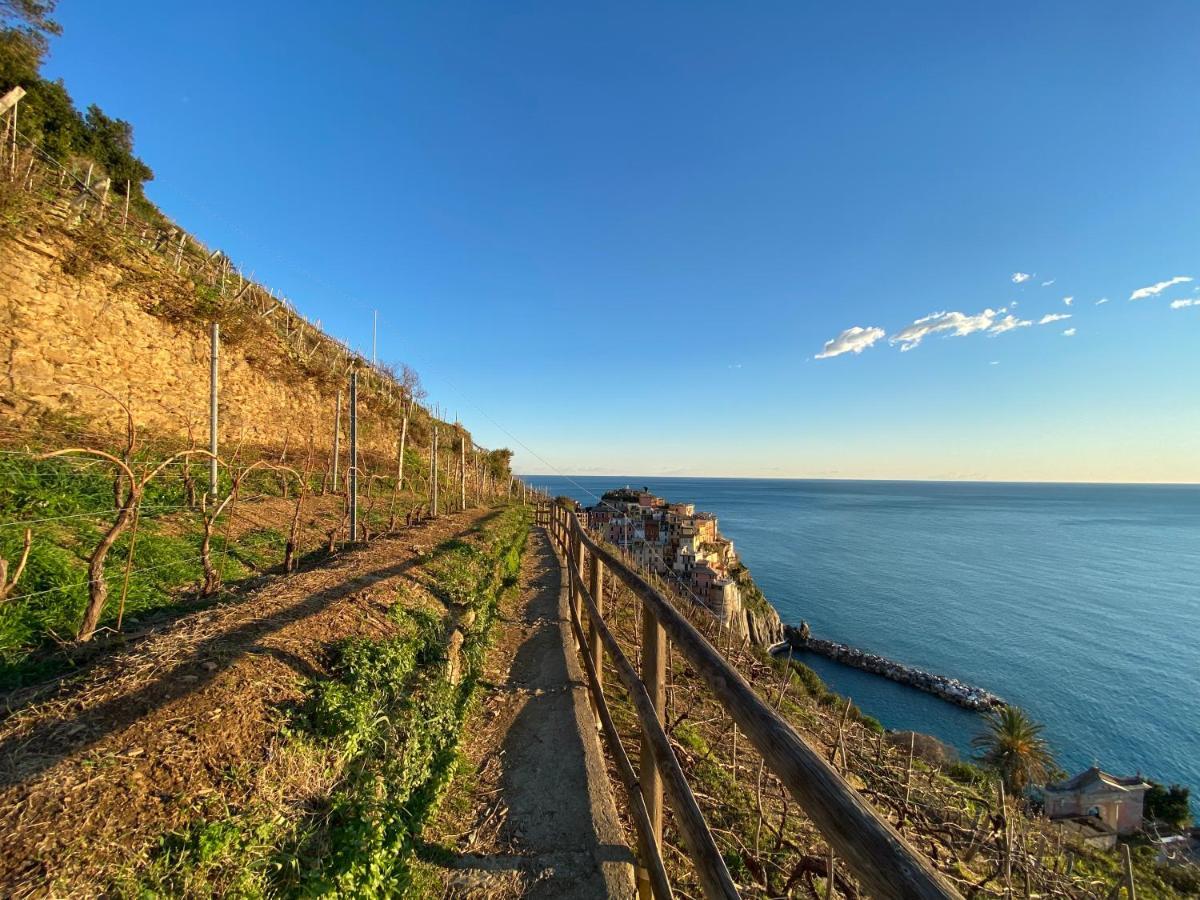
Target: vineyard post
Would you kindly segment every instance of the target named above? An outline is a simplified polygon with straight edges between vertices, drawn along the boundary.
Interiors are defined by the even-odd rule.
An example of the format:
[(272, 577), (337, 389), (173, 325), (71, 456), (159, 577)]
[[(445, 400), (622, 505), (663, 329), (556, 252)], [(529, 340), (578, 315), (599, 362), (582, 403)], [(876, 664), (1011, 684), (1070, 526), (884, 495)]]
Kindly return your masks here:
[(337, 392), (335, 408), (335, 417), (333, 441), (332, 478), (335, 492), (337, 490), (339, 471), (340, 441), (340, 425), (342, 394), (340, 388)]
[(466, 500), (466, 436), (465, 431), (460, 436), (460, 499), (461, 507), (464, 511), (467, 505)]
[[(10, 123), (12, 139), (11, 144), (10, 173), (12, 177), (15, 177), (17, 151), (18, 111), (20, 96), (13, 105), (10, 119)], [(20, 93), (24, 94), (24, 90)]]
[(219, 324), (215, 322), (211, 324), (210, 379), (210, 430), (209, 451), (210, 455), (209, 466), (210, 494), (213, 501), (217, 500), (219, 495), (218, 472), (218, 413), (219, 365)]
[(433, 434), (431, 458), (431, 513), (432, 517), (436, 518), (438, 514), (438, 467), (437, 462), (438, 440), (438, 428), (435, 422), (433, 429)]
[(1127, 896), (1127, 900), (1137, 900), (1136, 884), (1131, 856), (1131, 852), (1128, 844), (1122, 844), (1122, 858)]
[(348, 469), (349, 479), (349, 531), (352, 542), (357, 534), (358, 467), (357, 426), (357, 390), (358, 372), (355, 368), (351, 373), (349, 393), (350, 453), (350, 464)]

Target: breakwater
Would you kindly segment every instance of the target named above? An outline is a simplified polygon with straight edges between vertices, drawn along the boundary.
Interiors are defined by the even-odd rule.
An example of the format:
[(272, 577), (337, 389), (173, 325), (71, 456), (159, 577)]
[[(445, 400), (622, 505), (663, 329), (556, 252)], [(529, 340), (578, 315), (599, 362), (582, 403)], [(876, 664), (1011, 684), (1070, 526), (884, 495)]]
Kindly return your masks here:
[(1007, 705), (1000, 697), (990, 692), (949, 677), (933, 673), (840, 643), (811, 637), (806, 622), (799, 628), (784, 626), (784, 641), (771, 650), (776, 655), (787, 653), (789, 648), (795, 651), (812, 652), (846, 665), (866, 671), (931, 694), (964, 708), (976, 711), (986, 711)]

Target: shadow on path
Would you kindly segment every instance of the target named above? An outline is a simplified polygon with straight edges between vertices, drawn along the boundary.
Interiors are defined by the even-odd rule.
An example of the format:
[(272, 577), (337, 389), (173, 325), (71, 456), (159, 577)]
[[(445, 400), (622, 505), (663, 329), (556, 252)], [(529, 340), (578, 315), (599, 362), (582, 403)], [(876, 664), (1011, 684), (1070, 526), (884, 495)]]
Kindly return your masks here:
[(500, 786), (508, 814), (500, 833), (500, 845), (513, 848), (510, 854), (460, 856), (455, 867), (496, 873), (519, 870), (526, 875), (523, 897), (598, 898), (629, 895), (633, 860), (616, 815), (579, 668), (569, 636), (569, 620), (559, 563), (542, 531), (534, 531), (529, 541), (530, 566), (523, 571), (523, 597), (516, 621), (506, 627), (519, 629), (523, 636), (500, 691), (524, 698), (502, 741)]
[[(64, 706), (61, 715), (46, 715), (29, 728), (13, 732), (0, 740), (0, 790), (29, 782), (64, 759), (85, 750), (161, 708), (205, 687), (246, 655), (261, 653), (279, 656), (279, 651), (260, 645), (262, 639), (322, 611), (331, 604), (385, 580), (405, 573), (422, 561), (411, 555), (401, 563), (354, 574), (354, 565), (360, 562), (352, 557), (343, 561), (347, 568), (346, 579), (279, 608), (262, 617), (252, 617), (231, 628), (222, 628), (191, 646), (183, 656), (133, 692), (121, 693), (92, 706)], [(49, 702), (65, 702), (89, 689), (89, 681), (75, 681), (64, 686)], [(314, 670), (301, 659), (287, 660), (302, 675), (310, 678)], [(461, 537), (475, 526), (467, 522), (450, 537)], [(408, 540), (422, 535), (417, 529), (403, 536), (386, 540)], [(253, 597), (229, 608), (235, 617)], [(281, 589), (287, 590), (287, 582), (280, 582)]]

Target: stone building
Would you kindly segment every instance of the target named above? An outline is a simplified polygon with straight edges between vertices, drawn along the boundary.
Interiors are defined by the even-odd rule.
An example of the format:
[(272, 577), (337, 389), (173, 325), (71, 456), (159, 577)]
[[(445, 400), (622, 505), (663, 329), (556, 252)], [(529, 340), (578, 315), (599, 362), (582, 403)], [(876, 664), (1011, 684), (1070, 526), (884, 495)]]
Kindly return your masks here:
[(1118, 835), (1128, 834), (1140, 828), (1142, 823), (1144, 794), (1150, 787), (1140, 775), (1124, 777), (1112, 775), (1094, 766), (1068, 780), (1045, 785), (1044, 791), (1046, 814), (1054, 822), (1068, 826), (1081, 833), (1088, 842), (1101, 847), (1114, 847)]

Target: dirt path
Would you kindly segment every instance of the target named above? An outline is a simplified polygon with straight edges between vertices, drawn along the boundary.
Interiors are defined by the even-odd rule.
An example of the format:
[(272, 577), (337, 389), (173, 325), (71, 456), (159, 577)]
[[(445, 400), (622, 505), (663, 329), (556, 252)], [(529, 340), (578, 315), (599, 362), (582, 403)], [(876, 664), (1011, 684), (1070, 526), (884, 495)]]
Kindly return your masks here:
[(79, 677), (67, 680), (46, 698), (18, 710), (0, 724), (0, 896), (96, 896), (119, 866), (145, 852), (165, 833), (201, 816), (214, 816), (247, 801), (256, 791), (255, 774), (291, 790), (273, 769), (280, 727), (288, 707), (303, 700), (305, 680), (324, 674), (330, 644), (347, 636), (384, 637), (395, 628), (386, 613), (395, 601), (444, 609), (419, 583), (420, 553), (448, 538), (464, 534), (487, 514), (477, 510), (444, 517), (339, 555), (321, 567), (275, 579), (246, 599), (198, 612), (166, 625), (128, 650), (110, 655)]
[(632, 857), (616, 812), (586, 694), (581, 668), (571, 643), (569, 616), (560, 567), (543, 532), (534, 530), (523, 564), (520, 595), (511, 608), (505, 609), (488, 662), (482, 702), (467, 722), (463, 750), (474, 767), (474, 775), (453, 789), (440, 818), (427, 829), (426, 839), (451, 848), (455, 856), (442, 873), (448, 897), (497, 898), (511, 897), (570, 898), (629, 897), (633, 895)]

